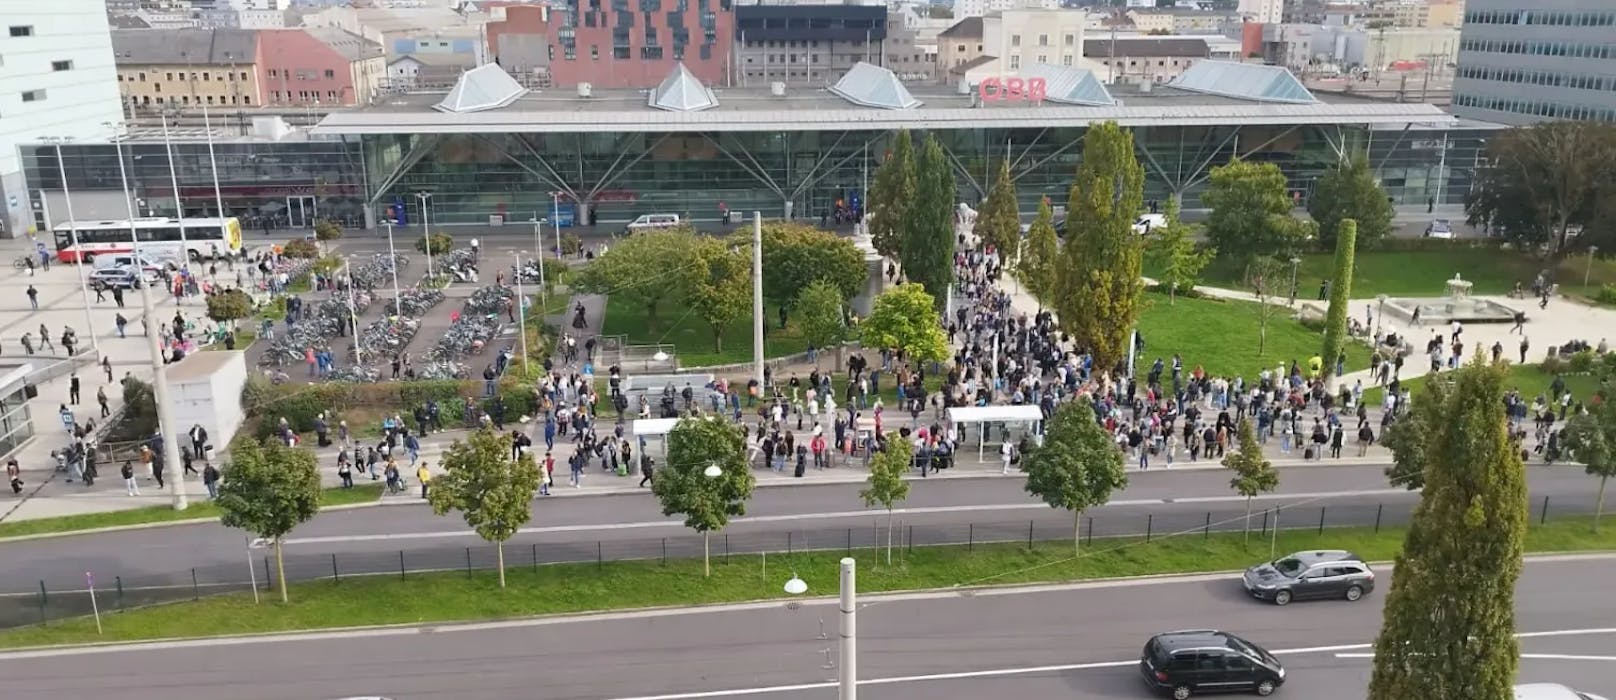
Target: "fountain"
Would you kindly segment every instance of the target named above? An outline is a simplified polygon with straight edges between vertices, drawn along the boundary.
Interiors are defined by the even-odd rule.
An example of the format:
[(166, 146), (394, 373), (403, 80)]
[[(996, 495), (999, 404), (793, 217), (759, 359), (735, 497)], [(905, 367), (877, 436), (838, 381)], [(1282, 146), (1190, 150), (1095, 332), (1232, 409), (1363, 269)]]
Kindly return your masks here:
[(1456, 274), (1445, 282), (1446, 296), (1439, 298), (1392, 298), (1385, 302), (1385, 313), (1411, 322), (1417, 309), (1420, 322), (1427, 324), (1444, 324), (1456, 321), (1463, 323), (1496, 323), (1513, 322), (1517, 311), (1503, 304), (1472, 296), (1473, 283)]

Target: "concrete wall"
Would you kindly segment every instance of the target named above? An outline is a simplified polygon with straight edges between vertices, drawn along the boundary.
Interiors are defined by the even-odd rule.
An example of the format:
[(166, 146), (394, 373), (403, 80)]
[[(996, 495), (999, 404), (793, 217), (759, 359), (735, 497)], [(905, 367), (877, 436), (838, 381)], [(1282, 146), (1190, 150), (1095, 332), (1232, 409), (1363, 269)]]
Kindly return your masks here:
[[(247, 368), (244, 353), (239, 351), (221, 351), (217, 354), (230, 356), (212, 374), (174, 383), (170, 388), (174, 403), (172, 414), (176, 423), (175, 431), (183, 436), (193, 425), (200, 424), (208, 431), (210, 444), (216, 447), (215, 455), (220, 454), (236, 433), (243, 421), (244, 416), (240, 398), (247, 379)], [(188, 444), (188, 438), (181, 437), (182, 444)]]

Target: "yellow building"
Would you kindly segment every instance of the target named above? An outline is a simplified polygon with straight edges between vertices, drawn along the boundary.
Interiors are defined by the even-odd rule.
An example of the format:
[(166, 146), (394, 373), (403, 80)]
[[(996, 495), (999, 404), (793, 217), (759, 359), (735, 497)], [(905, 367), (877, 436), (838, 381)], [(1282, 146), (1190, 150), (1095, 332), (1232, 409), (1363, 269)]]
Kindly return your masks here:
[(983, 19), (979, 16), (962, 19), (938, 34), (936, 61), (936, 74), (940, 79), (947, 80), (951, 72), (973, 63), (983, 55)]
[(125, 104), (137, 109), (157, 109), (163, 106), (174, 106), (181, 109), (204, 106), (259, 106), (265, 101), (258, 79), (256, 31), (250, 30), (215, 29), (211, 30), (137, 30), (113, 32), (113, 45), (120, 89)]

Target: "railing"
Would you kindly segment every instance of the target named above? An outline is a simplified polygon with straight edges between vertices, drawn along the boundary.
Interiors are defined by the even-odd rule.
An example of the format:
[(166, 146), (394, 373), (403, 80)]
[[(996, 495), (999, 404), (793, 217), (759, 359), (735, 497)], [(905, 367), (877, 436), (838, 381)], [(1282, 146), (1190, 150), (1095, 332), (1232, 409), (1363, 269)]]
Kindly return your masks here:
[[(249, 590), (255, 584), (264, 590), (273, 588), (273, 560), (269, 549), (247, 550), (245, 538), (236, 563), (207, 565), (158, 573), (144, 570), (136, 559), (94, 570), (101, 611), (119, 611), (146, 605)], [(296, 542), (286, 546), (284, 562), (289, 581), (336, 580), (366, 576), (397, 576), (404, 579), (431, 572), (488, 570), (496, 566), (495, 547), (468, 534), (464, 544), (384, 551), (300, 554)], [(660, 561), (701, 558), (703, 544), (700, 535), (681, 529), (671, 536), (617, 539), (606, 532), (601, 539), (556, 541), (567, 534), (520, 534), (505, 545), (507, 567), (517, 567), (621, 561)], [(848, 551), (884, 547), (886, 540), (886, 517), (877, 510), (857, 525), (772, 529), (737, 523), (711, 539), (714, 562), (744, 555), (784, 555), (812, 551)], [(951, 544), (973, 549), (979, 545), (1071, 541), (1073, 520), (1068, 512), (1049, 509), (1027, 519), (943, 524), (925, 521), (923, 516), (895, 521), (894, 545), (904, 549)], [(1213, 533), (1241, 532), (1245, 522), (1244, 506), (1195, 512), (1116, 512), (1085, 518), (1082, 527), (1086, 550), (1098, 539), (1128, 537), (1151, 541), (1167, 538), (1207, 538)], [(1251, 513), (1250, 529), (1255, 541), (1279, 530), (1324, 532), (1332, 528), (1380, 529), (1407, 525), (1415, 499), (1394, 502), (1281, 506)], [(82, 570), (42, 578), (29, 590), (12, 589), (0, 592), (0, 627), (15, 627), (90, 614), (91, 605)], [(1530, 523), (1536, 527), (1554, 519), (1585, 516), (1594, 512), (1594, 497), (1538, 499), (1530, 506)]]

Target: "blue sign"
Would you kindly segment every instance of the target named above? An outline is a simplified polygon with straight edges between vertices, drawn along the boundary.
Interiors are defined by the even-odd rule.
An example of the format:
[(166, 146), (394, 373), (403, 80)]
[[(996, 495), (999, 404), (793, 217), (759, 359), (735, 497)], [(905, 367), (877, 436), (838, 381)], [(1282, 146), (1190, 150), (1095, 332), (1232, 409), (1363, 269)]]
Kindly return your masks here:
[(558, 204), (553, 209), (551, 219), (554, 226), (569, 228), (577, 225), (576, 216), (576, 204)]

